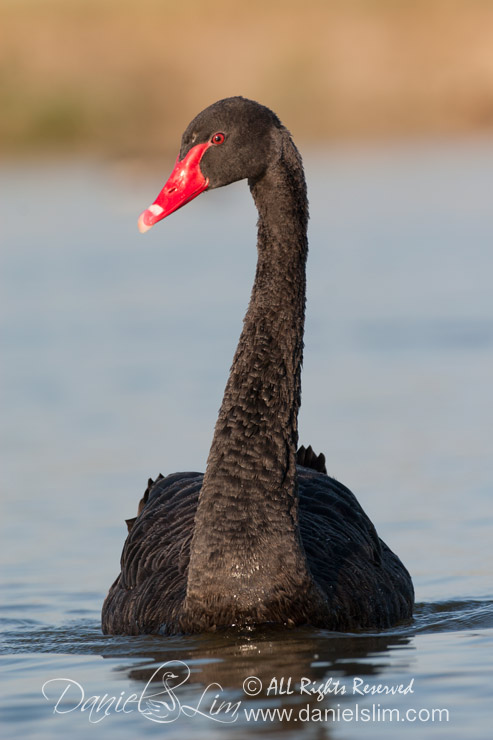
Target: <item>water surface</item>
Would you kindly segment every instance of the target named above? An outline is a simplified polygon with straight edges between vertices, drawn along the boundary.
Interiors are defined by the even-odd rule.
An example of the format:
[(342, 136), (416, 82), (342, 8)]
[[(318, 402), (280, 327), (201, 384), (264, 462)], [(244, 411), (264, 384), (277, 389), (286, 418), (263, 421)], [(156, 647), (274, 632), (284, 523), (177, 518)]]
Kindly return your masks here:
[[(144, 176), (127, 170), (93, 164), (10, 166), (0, 173), (2, 188), (2, 481), (3, 600), (1, 605), (4, 737), (30, 738), (139, 736), (244, 738), (256, 734), (319, 738), (390, 737), (488, 738), (493, 635), (492, 546), (493, 329), (492, 254), (493, 144), (467, 141), (334, 151), (306, 158), (311, 208), (307, 324), (300, 440), (327, 454), (329, 472), (351, 487), (385, 539), (411, 571), (418, 599), (414, 623), (371, 635), (338, 635), (319, 630), (233, 632), (191, 637), (104, 637), (99, 630), (99, 612), (104, 595), (116, 575), (125, 532), (124, 519), (133, 516), (149, 475), (204, 468), (212, 431), (255, 270), (255, 213), (245, 182), (204, 195), (142, 237), (136, 231), (136, 215), (155, 197), (169, 169)], [(107, 714), (83, 708), (76, 691), (114, 701)], [(360, 694), (354, 690), (355, 677), (373, 689), (402, 687), (396, 694)], [(285, 709), (289, 716), (247, 718), (249, 709)], [(54, 714), (54, 708), (61, 677), (73, 683)], [(118, 713), (114, 707), (134, 693), (142, 699)], [(145, 713), (148, 699), (159, 704), (152, 719)], [(165, 670), (177, 677), (161, 684)]]

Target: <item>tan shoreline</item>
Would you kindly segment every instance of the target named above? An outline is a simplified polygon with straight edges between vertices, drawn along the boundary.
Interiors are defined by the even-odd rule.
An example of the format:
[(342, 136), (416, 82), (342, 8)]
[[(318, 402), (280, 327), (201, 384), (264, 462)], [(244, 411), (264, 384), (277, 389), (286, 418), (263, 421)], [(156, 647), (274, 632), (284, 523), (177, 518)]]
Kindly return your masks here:
[(327, 139), (493, 132), (493, 0), (309, 0), (305, 2), (254, 0), (244, 3), (192, 0), (180, 4), (162, 0), (0, 0), (0, 151), (5, 154), (45, 149), (98, 151), (139, 156), (154, 151), (164, 152), (196, 112), (217, 98), (239, 93), (257, 99), (273, 108), (300, 139)]

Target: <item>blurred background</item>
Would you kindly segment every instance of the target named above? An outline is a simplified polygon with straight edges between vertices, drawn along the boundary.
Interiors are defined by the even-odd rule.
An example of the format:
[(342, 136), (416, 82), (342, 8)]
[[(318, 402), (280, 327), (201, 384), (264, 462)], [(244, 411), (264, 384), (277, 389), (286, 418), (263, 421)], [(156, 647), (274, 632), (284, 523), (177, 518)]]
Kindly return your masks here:
[[(114, 571), (124, 534), (120, 523), (132, 514), (149, 475), (203, 467), (255, 270), (255, 211), (244, 182), (203, 196), (142, 238), (135, 221), (161, 188), (177, 154), (182, 130), (203, 107), (224, 96), (241, 94), (271, 106), (291, 130), (305, 161), (311, 209), (306, 343), (300, 441), (328, 454), (330, 472), (352, 486), (391, 537), (402, 517), (415, 517), (415, 495), (436, 501), (438, 517), (451, 490), (460, 498), (473, 473), (483, 494), (491, 482), (492, 399), (489, 390), (493, 336), (491, 276), (493, 233), (493, 0), (251, 0), (247, 3), (197, 0), (0, 0), (0, 200), (2, 385), (5, 412), (2, 416), (4, 490), (17, 496), (10, 531), (16, 563), (17, 528), (26, 508), (55, 524), (62, 510), (68, 522), (90, 516), (86, 498), (91, 490), (102, 547), (110, 547), (109, 573)], [(421, 567), (412, 528), (400, 534), (401, 555), (415, 575)], [(62, 543), (48, 537), (46, 557)], [(462, 500), (453, 507), (457, 524), (462, 521)], [(38, 487), (34, 500), (30, 481), (35, 470)], [(67, 475), (74, 495), (66, 500)], [(88, 557), (81, 538), (81, 564)]]
[(317, 142), (335, 139), (443, 135), (492, 132), (493, 128), (493, 2), (489, 0), (250, 0), (246, 2), (191, 0), (182, 3), (157, 0), (0, 0), (0, 150), (4, 157), (42, 152), (94, 152), (104, 156), (136, 156), (176, 149), (176, 141), (187, 122), (201, 109), (220, 97), (241, 94), (268, 104), (286, 121), (298, 140)]
[[(412, 518), (417, 491), (427, 499), (438, 484), (445, 500), (453, 488), (460, 497), (474, 470), (481, 491), (491, 482), (492, 399), (489, 390), (493, 336), (491, 273), (493, 165), (493, 0), (251, 0), (247, 3), (201, 0), (0, 0), (0, 183), (3, 379), (4, 488), (41, 517), (65, 501), (68, 522), (91, 490), (99, 528), (111, 527), (115, 538), (100, 537), (112, 551), (108, 561), (116, 567), (124, 518), (131, 516), (149, 474), (203, 468), (255, 268), (255, 211), (244, 182), (205, 195), (141, 238), (135, 220), (161, 188), (178, 151), (182, 130), (203, 107), (224, 96), (241, 94), (271, 106), (291, 130), (305, 160), (311, 209), (306, 345), (300, 441), (327, 453), (330, 471), (352, 486), (391, 534), (407, 505)], [(410, 529), (408, 559), (419, 558)], [(41, 490), (34, 499), (30, 483), (34, 470)], [(64, 499), (69, 474), (71, 487), (82, 495)], [(402, 490), (399, 498), (392, 495), (397, 480)], [(434, 494), (440, 516), (444, 499)], [(456, 504), (457, 523), (463, 506)]]

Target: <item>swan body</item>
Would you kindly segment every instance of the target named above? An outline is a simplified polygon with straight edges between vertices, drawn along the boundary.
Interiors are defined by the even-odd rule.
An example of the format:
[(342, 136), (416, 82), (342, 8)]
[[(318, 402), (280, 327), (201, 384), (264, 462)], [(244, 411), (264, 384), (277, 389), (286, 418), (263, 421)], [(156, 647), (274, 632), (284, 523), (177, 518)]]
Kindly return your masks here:
[(297, 450), (304, 321), (308, 207), (302, 161), (289, 133), (270, 110), (253, 101), (238, 97), (221, 100), (198, 114), (185, 131), (175, 169), (154, 203), (139, 217), (139, 228), (144, 231), (206, 190), (246, 178), (259, 213), (257, 249), (258, 259), (254, 286), (215, 429), (205, 473), (176, 473), (150, 482), (134, 520), (128, 520), (129, 532), (122, 554), (120, 574), (112, 586), (103, 606), (103, 631), (112, 634), (199, 632), (234, 625), (254, 625), (273, 622), (290, 626), (308, 624), (339, 631), (387, 628), (412, 616), (414, 593), (410, 575), (395, 554), (382, 541), (351, 491), (326, 474), (323, 457), (317, 457), (310, 448)]

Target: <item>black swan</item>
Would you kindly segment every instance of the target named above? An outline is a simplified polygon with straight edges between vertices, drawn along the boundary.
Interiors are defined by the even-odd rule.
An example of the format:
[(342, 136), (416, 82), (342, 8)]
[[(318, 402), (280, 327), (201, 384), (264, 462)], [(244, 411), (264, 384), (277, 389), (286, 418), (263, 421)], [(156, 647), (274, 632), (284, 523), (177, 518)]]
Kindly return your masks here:
[(128, 521), (129, 532), (121, 556), (121, 573), (111, 587), (102, 610), (103, 632), (110, 634), (201, 632), (224, 627), (275, 623), (287, 626), (312, 625), (340, 632), (387, 628), (412, 616), (414, 596), (412, 580), (402, 563), (380, 538), (353, 494), (343, 485), (326, 474), (323, 456), (316, 456), (310, 448), (297, 451), (305, 298), (308, 205), (302, 161), (288, 131), (270, 109), (239, 96), (219, 101), (202, 111), (185, 130), (175, 169), (154, 203), (139, 217), (139, 229), (144, 231), (203, 192), (247, 178), (258, 212), (258, 262), (252, 294), (222, 402), (204, 475), (196, 472), (175, 473), (149, 482), (136, 518)]

